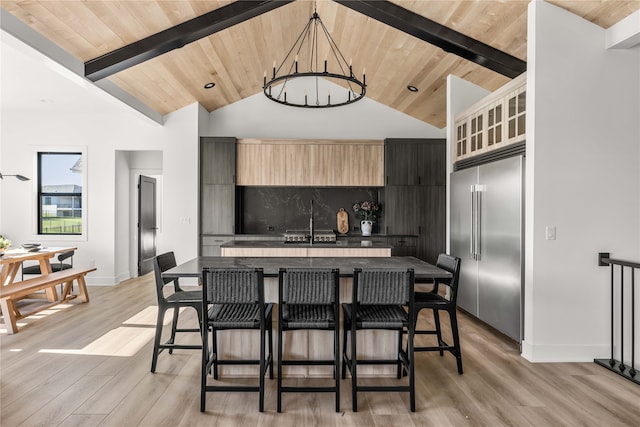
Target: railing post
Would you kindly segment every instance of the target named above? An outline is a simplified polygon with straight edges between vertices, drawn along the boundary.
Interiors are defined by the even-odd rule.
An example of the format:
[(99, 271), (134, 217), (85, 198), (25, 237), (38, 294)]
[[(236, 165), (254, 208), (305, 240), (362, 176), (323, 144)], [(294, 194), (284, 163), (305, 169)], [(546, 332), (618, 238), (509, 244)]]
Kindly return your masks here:
[(619, 368), (620, 372), (625, 372), (624, 357), (624, 267), (620, 265), (620, 356), (621, 354)]
[[(594, 362), (640, 385), (640, 379), (635, 368), (635, 270), (640, 268), (640, 263), (611, 259), (609, 253), (598, 253), (598, 266), (610, 266), (610, 321), (611, 353), (609, 359), (594, 359)], [(628, 266), (631, 270), (631, 335), (631, 362), (626, 367), (624, 361), (624, 350), (625, 346), (624, 339), (625, 322), (624, 309), (625, 304), (624, 279), (624, 268)], [(620, 266), (620, 361), (615, 359), (614, 349), (615, 327), (614, 329), (615, 312), (615, 279), (614, 268), (616, 265)]]
[(611, 344), (610, 342), (611, 352), (611, 356), (609, 362), (610, 367), (613, 368), (616, 363), (614, 355), (614, 266), (612, 263), (610, 266), (610, 284), (611, 290), (610, 288), (611, 293), (610, 304), (610, 330), (611, 328), (610, 336)]
[(631, 333), (632, 342), (631, 343), (631, 368), (629, 372), (631, 377), (635, 377), (637, 373), (635, 367), (635, 269), (632, 269), (631, 272)]

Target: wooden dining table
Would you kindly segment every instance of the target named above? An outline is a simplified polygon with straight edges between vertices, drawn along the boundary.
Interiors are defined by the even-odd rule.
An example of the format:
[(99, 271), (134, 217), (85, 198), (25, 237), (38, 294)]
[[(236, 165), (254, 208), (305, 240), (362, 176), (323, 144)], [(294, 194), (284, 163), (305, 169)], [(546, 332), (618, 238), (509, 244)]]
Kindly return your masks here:
[[(75, 247), (43, 247), (30, 250), (20, 248), (5, 250), (0, 257), (0, 282), (2, 286), (11, 286), (15, 283), (20, 283), (15, 279), (24, 261), (34, 261), (39, 263), (42, 274), (52, 273), (51, 260), (55, 255), (78, 249)], [(48, 301), (54, 301), (57, 299), (56, 291), (53, 287), (46, 290)]]

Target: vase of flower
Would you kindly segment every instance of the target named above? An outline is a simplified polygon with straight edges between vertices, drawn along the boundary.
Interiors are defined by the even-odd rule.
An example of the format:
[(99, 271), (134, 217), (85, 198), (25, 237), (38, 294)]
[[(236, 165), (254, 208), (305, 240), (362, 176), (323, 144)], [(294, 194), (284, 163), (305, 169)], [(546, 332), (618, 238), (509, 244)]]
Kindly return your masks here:
[(353, 211), (359, 215), (361, 220), (361, 230), (362, 236), (371, 236), (372, 229), (373, 223), (376, 218), (376, 212), (378, 212), (380, 208), (377, 202), (373, 201), (363, 201), (353, 205)]
[(362, 236), (371, 236), (373, 221), (367, 220), (362, 220), (361, 223), (361, 230)]
[(8, 249), (11, 245), (11, 241), (5, 238), (1, 235), (0, 236), (0, 252), (3, 252)]

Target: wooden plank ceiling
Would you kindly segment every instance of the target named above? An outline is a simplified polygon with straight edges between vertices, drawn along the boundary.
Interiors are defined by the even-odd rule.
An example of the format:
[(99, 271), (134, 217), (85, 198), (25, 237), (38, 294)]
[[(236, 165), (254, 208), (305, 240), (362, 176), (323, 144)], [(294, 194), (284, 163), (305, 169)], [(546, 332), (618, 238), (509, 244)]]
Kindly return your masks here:
[[(197, 101), (210, 112), (262, 91), (263, 72), (272, 67), (274, 60), (282, 60), (313, 12), (314, 2), (298, 0), (114, 74), (107, 78), (163, 116)], [(354, 71), (367, 68), (367, 97), (439, 128), (445, 126), (446, 76), (452, 73), (491, 91), (510, 81), (507, 77), (450, 53), (330, 0), (317, 0), (317, 11), (344, 55), (353, 59)], [(67, 0), (2, 0), (2, 7), (81, 61), (86, 62), (186, 21), (230, 4), (232, 0), (148, 0), (144, 1), (114, 0), (71, 1)], [(528, 0), (392, 0), (395, 4), (522, 60), (526, 61), (526, 25)], [(549, 0), (553, 3), (601, 26), (607, 28), (640, 8), (640, 0)], [(417, 87), (420, 92), (412, 93), (407, 90), (408, 84)], [(208, 81), (217, 84), (211, 90), (203, 87)]]

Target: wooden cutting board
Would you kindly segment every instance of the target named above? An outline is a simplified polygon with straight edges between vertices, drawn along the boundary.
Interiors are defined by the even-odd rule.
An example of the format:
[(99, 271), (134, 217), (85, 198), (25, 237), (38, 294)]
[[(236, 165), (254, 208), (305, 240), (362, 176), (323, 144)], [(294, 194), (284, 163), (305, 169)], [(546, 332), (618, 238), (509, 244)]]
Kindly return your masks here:
[(337, 214), (337, 230), (339, 234), (344, 234), (348, 233), (349, 229), (348, 219), (348, 215), (344, 208), (340, 208), (340, 209)]

